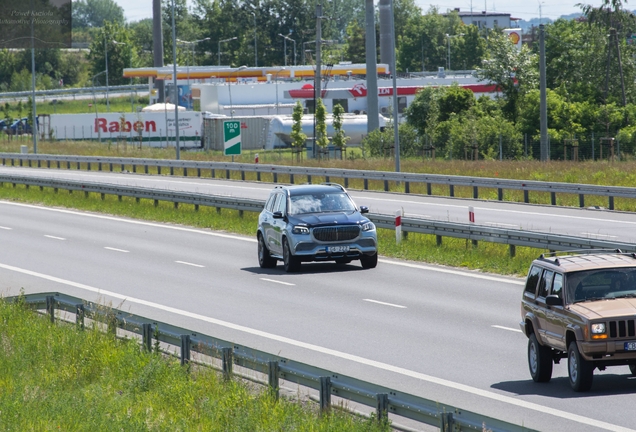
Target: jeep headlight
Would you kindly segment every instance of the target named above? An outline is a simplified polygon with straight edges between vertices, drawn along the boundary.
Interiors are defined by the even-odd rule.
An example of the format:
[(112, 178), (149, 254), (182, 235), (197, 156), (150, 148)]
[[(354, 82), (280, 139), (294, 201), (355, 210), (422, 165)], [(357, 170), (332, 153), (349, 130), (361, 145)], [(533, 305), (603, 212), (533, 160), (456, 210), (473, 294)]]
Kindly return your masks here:
[(362, 231), (370, 231), (375, 229), (375, 227), (373, 223), (369, 221), (361, 225)]
[(605, 323), (593, 323), (595, 324), (591, 324), (591, 335), (592, 339), (606, 339), (607, 337), (606, 331), (606, 327)]
[(309, 234), (309, 229), (307, 226), (297, 225), (293, 227), (292, 232), (294, 234), (301, 234), (299, 235), (305, 234)]

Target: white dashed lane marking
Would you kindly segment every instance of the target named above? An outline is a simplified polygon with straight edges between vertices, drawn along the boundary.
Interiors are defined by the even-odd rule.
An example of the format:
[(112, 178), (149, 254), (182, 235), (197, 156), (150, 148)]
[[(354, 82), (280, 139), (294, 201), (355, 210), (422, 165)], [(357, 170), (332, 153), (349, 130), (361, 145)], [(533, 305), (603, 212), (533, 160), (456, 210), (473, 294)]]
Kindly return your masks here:
[(45, 237), (58, 240), (62, 240), (63, 241), (67, 239), (59, 237), (55, 236), (49, 235), (44, 235), (44, 237)]
[(363, 299), (363, 301), (374, 303), (387, 306), (398, 308), (406, 308), (406, 306), (399, 305), (385, 302), (369, 299)]
[(103, 248), (109, 250), (113, 251), (125, 253), (129, 253), (129, 251), (121, 249), (109, 247), (105, 247)]
[(295, 284), (281, 281), (265, 278), (260, 278), (260, 280), (276, 283), (289, 286), (295, 286)]
[(195, 267), (204, 268), (205, 266), (197, 264), (181, 261), (174, 261), (177, 263), (181, 264)]
[(493, 329), (494, 328), (500, 329), (508, 331), (517, 332), (521, 333), (522, 331), (519, 329), (512, 328), (496, 325), (492, 325)]

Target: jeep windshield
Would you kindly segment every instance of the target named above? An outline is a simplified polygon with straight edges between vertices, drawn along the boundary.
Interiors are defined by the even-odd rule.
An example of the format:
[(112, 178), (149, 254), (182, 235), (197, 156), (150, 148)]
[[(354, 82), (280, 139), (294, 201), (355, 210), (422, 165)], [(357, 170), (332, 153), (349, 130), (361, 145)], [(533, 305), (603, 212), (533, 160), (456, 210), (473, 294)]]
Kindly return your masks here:
[(603, 300), (619, 298), (636, 298), (636, 267), (627, 267), (625, 268), (615, 268), (591, 270), (569, 273), (567, 275), (567, 295), (568, 303), (575, 303), (587, 301)]
[(290, 198), (290, 209), (289, 213), (292, 215), (297, 215), (311, 213), (336, 212), (351, 212), (356, 210), (355, 204), (351, 200), (346, 193), (338, 192), (334, 193), (328, 193), (308, 194), (292, 195)]

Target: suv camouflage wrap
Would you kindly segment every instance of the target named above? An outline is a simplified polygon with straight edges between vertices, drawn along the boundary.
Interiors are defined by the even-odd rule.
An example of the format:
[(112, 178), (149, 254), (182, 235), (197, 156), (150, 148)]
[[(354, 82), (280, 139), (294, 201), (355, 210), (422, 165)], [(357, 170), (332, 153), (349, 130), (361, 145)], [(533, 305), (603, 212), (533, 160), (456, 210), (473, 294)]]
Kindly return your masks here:
[(551, 380), (553, 364), (558, 364), (562, 358), (567, 358), (570, 385), (576, 391), (587, 391), (592, 387), (594, 369), (604, 370), (609, 366), (628, 365), (632, 374), (636, 376), (636, 254), (617, 251), (607, 252), (595, 250), (588, 253), (579, 253), (560, 256), (556, 254), (544, 255), (533, 261), (528, 273), (521, 303), (521, 329), (528, 338), (528, 362), (531, 376), (535, 382), (547, 382)]

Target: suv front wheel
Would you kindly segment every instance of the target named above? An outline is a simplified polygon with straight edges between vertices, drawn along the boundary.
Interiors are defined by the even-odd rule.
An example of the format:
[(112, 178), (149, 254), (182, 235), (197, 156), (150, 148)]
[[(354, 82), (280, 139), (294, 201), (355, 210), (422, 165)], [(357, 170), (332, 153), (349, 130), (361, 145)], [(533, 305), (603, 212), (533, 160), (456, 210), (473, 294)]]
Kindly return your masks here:
[(378, 258), (377, 252), (372, 255), (362, 255), (360, 259), (362, 268), (367, 269), (374, 268), (377, 266)]
[(583, 392), (587, 391), (591, 388), (593, 380), (593, 374), (594, 368), (593, 364), (582, 357), (578, 349), (576, 341), (572, 341), (569, 345), (568, 350), (568, 369), (570, 384), (573, 390), (579, 392)]
[(292, 272), (296, 272), (300, 270), (301, 263), (299, 259), (292, 254), (290, 248), (289, 243), (286, 237), (283, 242), (283, 255), (284, 267), (285, 271), (289, 273)]
[(544, 346), (539, 344), (535, 334), (533, 333), (529, 336), (528, 347), (528, 362), (531, 376), (535, 382), (548, 382), (551, 378), (553, 368), (552, 355), (550, 347)]

